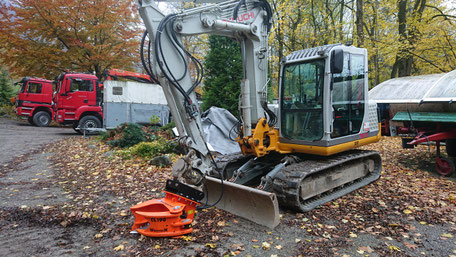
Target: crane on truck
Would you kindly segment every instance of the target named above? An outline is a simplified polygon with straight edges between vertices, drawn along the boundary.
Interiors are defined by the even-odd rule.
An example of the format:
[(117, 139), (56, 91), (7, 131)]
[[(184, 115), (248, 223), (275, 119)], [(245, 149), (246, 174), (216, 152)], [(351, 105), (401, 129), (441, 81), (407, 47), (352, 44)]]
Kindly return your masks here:
[[(147, 50), (142, 56), (142, 63), (148, 75), (162, 86), (180, 137), (180, 141), (189, 152), (175, 163), (172, 170), (173, 179), (166, 182), (166, 196), (162, 199), (154, 199), (132, 207), (135, 220), (132, 231), (148, 236), (175, 236), (191, 232), (190, 224), (196, 208), (214, 206), (268, 227), (275, 227), (279, 222), (278, 206), (304, 212), (349, 193), (378, 179), (381, 171), (381, 157), (376, 151), (354, 150), (359, 146), (377, 142), (380, 137), (376, 103), (368, 100), (368, 70), (366, 49), (340, 44), (327, 45), (293, 52), (281, 61), (279, 88), (279, 111), (278, 116), (267, 108), (268, 37), (272, 24), (272, 10), (267, 0), (232, 0), (185, 10), (176, 14), (164, 15), (152, 0), (138, 0), (139, 11), (147, 29), (142, 39), (142, 48)], [(201, 130), (201, 115), (197, 106), (194, 89), (202, 79), (202, 66), (183, 46), (182, 37), (200, 34), (215, 34), (232, 38), (240, 42), (243, 65), (243, 75), (239, 107), (241, 115), (237, 138), (242, 154), (214, 158), (209, 151)], [(196, 77), (192, 78), (189, 70), (191, 60), (196, 68)]]
[(103, 76), (105, 80), (118, 80), (118, 78), (123, 78), (134, 81), (144, 83), (153, 83), (149, 75), (128, 71), (117, 69), (109, 69), (111, 70), (106, 70), (103, 72)]

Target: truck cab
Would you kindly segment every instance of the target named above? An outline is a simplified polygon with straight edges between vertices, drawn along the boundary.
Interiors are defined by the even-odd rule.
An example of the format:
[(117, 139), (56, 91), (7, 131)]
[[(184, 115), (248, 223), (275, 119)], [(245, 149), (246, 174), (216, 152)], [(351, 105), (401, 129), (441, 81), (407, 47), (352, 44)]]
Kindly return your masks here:
[(102, 110), (102, 99), (100, 83), (95, 75), (90, 74), (65, 72), (59, 75), (56, 80), (57, 89), (54, 95), (54, 105), (55, 119), (59, 124), (71, 125), (77, 132), (81, 133), (81, 129), (90, 128), (101, 128), (102, 126), (103, 115)]
[(15, 102), (16, 108), (16, 114), (19, 116), (26, 117), (31, 124), (41, 127), (45, 127), (49, 125), (54, 115), (54, 111), (52, 107), (53, 87), (52, 81), (38, 78), (25, 77), (20, 81), (16, 83), (20, 85), (20, 89)]

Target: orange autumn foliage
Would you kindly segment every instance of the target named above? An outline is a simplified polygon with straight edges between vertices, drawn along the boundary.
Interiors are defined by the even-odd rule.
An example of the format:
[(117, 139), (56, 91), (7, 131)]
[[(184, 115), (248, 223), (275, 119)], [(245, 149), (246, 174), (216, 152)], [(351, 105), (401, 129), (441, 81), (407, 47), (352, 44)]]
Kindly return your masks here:
[(66, 69), (82, 72), (94, 73), (100, 78), (104, 69), (111, 68), (131, 69), (139, 59), (138, 54), (140, 35), (138, 10), (131, 0), (81, 0), (77, 1), (55, 0), (11, 0), (9, 4), (0, 3), (0, 44), (1, 62), (6, 65), (11, 73), (17, 76), (35, 76), (52, 78)]

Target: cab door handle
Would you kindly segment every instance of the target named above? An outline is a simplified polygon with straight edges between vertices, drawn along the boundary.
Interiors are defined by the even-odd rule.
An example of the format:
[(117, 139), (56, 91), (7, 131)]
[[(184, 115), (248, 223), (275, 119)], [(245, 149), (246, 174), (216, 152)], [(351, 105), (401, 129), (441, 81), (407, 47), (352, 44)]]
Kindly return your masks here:
[(88, 99), (84, 99), (83, 101), (84, 103), (88, 103)]

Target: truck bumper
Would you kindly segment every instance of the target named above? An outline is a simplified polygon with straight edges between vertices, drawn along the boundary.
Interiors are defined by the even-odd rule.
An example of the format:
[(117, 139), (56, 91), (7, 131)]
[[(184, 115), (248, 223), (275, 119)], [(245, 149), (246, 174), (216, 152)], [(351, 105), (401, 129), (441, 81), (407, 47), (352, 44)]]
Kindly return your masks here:
[(17, 107), (16, 110), (16, 114), (19, 116), (28, 117), (32, 117), (33, 113), (33, 108), (29, 107)]
[(55, 121), (59, 123), (59, 124), (70, 125), (68, 124), (73, 124), (75, 121), (74, 115), (66, 115), (65, 110), (57, 110), (59, 111), (55, 112)]

